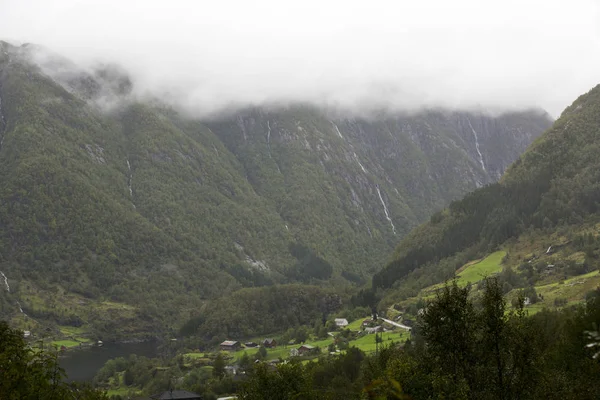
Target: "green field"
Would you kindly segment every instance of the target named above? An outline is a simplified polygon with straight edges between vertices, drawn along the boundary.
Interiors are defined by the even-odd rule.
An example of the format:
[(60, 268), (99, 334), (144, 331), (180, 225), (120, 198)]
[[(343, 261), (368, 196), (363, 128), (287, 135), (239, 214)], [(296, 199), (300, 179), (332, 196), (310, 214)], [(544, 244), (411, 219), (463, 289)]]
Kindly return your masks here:
[(58, 340), (52, 342), (53, 345), (60, 348), (62, 346), (64, 346), (68, 348), (71, 347), (76, 347), (80, 345), (80, 342), (73, 340)]
[(110, 389), (106, 391), (107, 396), (116, 396), (118, 395), (124, 398), (128, 398), (126, 396), (131, 394), (135, 395), (139, 395), (141, 393), (139, 390), (133, 389), (130, 387), (125, 386), (114, 389)]
[[(498, 251), (491, 254), (483, 260), (475, 260), (466, 264), (456, 271), (457, 285), (463, 287), (470, 283), (476, 283), (482, 280), (486, 277), (491, 276), (502, 271), (502, 260), (507, 255), (506, 251)], [(433, 299), (437, 290), (443, 287), (447, 283), (443, 282), (422, 289), (419, 297), (423, 299)], [(409, 300), (416, 300), (416, 297)]]
[[(376, 348), (375, 339), (375, 335), (371, 334), (362, 336), (355, 340), (350, 341), (348, 345), (356, 347), (367, 353), (374, 352)], [(272, 349), (267, 349), (267, 360), (285, 359), (289, 357), (291, 349), (301, 346), (297, 344), (295, 345), (279, 346)], [(410, 337), (410, 332), (401, 329), (390, 332), (384, 332), (382, 335), (383, 343), (386, 344), (392, 341), (397, 342), (402, 342)], [(235, 352), (222, 352), (222, 354), (228, 357), (233, 362), (237, 361), (246, 353), (251, 357), (258, 352), (259, 348), (244, 348)], [(307, 340), (304, 344), (320, 348), (323, 354), (327, 354), (327, 347), (334, 342), (334, 337), (327, 337), (326, 339), (318, 340)], [(202, 352), (191, 352), (183, 355), (187, 360), (203, 360), (209, 363), (208, 353)], [(346, 328), (352, 331), (359, 331), (363, 320), (368, 317), (363, 317), (351, 322)], [(271, 335), (272, 338), (278, 335)]]
[[(585, 295), (590, 291), (600, 286), (600, 272), (598, 270), (570, 278), (563, 281), (550, 283), (534, 287), (539, 299), (537, 303), (528, 305), (525, 308), (530, 316), (544, 309), (553, 309), (579, 304), (585, 301)], [(512, 300), (517, 297), (522, 289), (515, 289), (507, 294), (508, 302), (510, 304)], [(562, 306), (557, 306), (555, 299), (560, 299), (564, 302)]]
[(475, 283), (480, 281), (487, 277), (502, 271), (502, 260), (506, 255), (506, 251), (498, 251), (493, 253), (481, 261), (467, 266), (457, 274), (457, 284), (460, 286), (465, 286), (469, 283)]
[(562, 298), (570, 302), (577, 300), (581, 301), (587, 292), (597, 287), (600, 282), (600, 275), (598, 270), (592, 272), (573, 277), (560, 282), (554, 282), (549, 284), (537, 286), (535, 288), (538, 295), (543, 295), (545, 303), (552, 301), (557, 298)]
[(59, 331), (66, 336), (80, 336), (86, 333), (85, 329), (81, 327), (65, 326), (59, 326)]
[[(356, 340), (350, 342), (350, 345), (356, 347), (360, 349), (366, 353), (371, 353), (376, 351), (375, 334), (369, 334), (361, 337)], [(398, 330), (400, 331), (386, 332), (381, 334), (382, 341), (379, 345), (387, 345), (393, 341), (396, 343), (403, 342), (410, 337), (410, 332), (403, 330)]]
[(346, 328), (352, 331), (359, 331), (362, 325), (362, 323), (366, 318), (370, 318), (368, 316), (364, 316), (366, 317), (360, 318), (350, 323), (349, 324)]
[(65, 346), (66, 348), (72, 347), (76, 347), (83, 343), (88, 343), (92, 340), (84, 336), (86, 332), (85, 332), (84, 328), (79, 327), (65, 326), (58, 326), (64, 339), (52, 341), (52, 344), (57, 347)]
[[(358, 348), (366, 353), (371, 353), (376, 350), (375, 335), (373, 334), (367, 334), (349, 342), (349, 345)], [(274, 349), (268, 349), (267, 360), (282, 359), (288, 358), (291, 349), (299, 347), (301, 345), (296, 345), (292, 346), (280, 346)], [(381, 336), (384, 344), (389, 344), (392, 340), (395, 342), (402, 342), (410, 337), (410, 333), (403, 330), (398, 330), (391, 332), (384, 332)], [(333, 341), (332, 337), (326, 339), (317, 341), (307, 341), (305, 344), (321, 348), (322, 354), (327, 352), (327, 348)], [(244, 349), (231, 354), (236, 361), (243, 356), (244, 352), (251, 356), (259, 350), (256, 349)]]
[(208, 359), (208, 354), (204, 352), (192, 352), (184, 354), (185, 357), (192, 359), (200, 359), (204, 358)]
[(566, 300), (568, 305), (576, 304), (582, 302), (586, 293), (596, 288), (600, 285), (600, 274), (598, 270), (592, 272), (573, 277), (563, 281), (535, 287), (537, 294), (543, 296), (543, 303), (545, 306), (554, 307), (554, 301), (559, 298)]
[[(289, 357), (290, 349), (299, 347), (299, 345), (291, 345), (289, 346), (279, 346), (272, 349), (267, 349), (267, 360), (275, 360), (281, 358), (285, 359)], [(237, 361), (246, 353), (251, 356), (258, 352), (258, 348), (251, 348), (247, 349), (243, 349), (236, 352), (232, 353), (233, 359)], [(332, 337), (327, 340), (323, 341), (308, 341), (304, 344), (315, 346), (315, 347), (320, 346), (321, 348), (326, 347), (333, 341)]]

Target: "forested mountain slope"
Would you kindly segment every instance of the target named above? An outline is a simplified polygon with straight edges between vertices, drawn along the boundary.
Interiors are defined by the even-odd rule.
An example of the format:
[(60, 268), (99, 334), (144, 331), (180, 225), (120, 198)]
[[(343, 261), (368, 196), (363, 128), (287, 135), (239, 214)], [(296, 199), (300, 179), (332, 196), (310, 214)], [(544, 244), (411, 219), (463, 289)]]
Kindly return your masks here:
[[(501, 246), (510, 251), (507, 276), (517, 272), (517, 280), (521, 278), (523, 286), (561, 281), (568, 277), (593, 271), (599, 267), (600, 229), (598, 215), (600, 208), (600, 102), (600, 86), (596, 86), (566, 109), (552, 127), (533, 143), (523, 155), (507, 171), (500, 181), (470, 193), (461, 200), (452, 202), (449, 208), (433, 215), (429, 221), (415, 229), (399, 244), (392, 262), (373, 277), (373, 288), (405, 287), (421, 288), (453, 276), (458, 267)], [(584, 284), (584, 277), (573, 284)]]
[(115, 324), (126, 325), (113, 315), (151, 325), (161, 321), (177, 321), (203, 305), (205, 300), (223, 295), (241, 287), (290, 282), (360, 282), (381, 264), (398, 239), (433, 212), (472, 189), (497, 179), (509, 163), (550, 124), (548, 116), (535, 110), (492, 117), (485, 114), (436, 110), (410, 115), (382, 115), (368, 119), (330, 113), (301, 105), (275, 109), (249, 109), (206, 120), (184, 117), (158, 100), (142, 101), (132, 95), (133, 81), (120, 69), (107, 65), (88, 72), (55, 55), (36, 56), (42, 50), (30, 45), (15, 47), (0, 41), (0, 270), (6, 278), (6, 290), (0, 290), (0, 313), (4, 316), (20, 315), (16, 301), (33, 319), (98, 324), (100, 330), (110, 331)]

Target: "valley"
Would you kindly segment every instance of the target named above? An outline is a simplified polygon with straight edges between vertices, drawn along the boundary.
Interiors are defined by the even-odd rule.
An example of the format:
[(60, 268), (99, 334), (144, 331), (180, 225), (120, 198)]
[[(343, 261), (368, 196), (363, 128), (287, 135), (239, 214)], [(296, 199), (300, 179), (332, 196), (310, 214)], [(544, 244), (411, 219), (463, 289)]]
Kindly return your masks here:
[(600, 69), (598, 6), (591, 0), (521, 2), (415, 1), (285, 3), (266, 0), (210, 2), (148, 0), (144, 2), (3, 0), (0, 22), (0, 400), (598, 400), (600, 392)]
[[(12, 291), (0, 291), (0, 314), (22, 329), (37, 333), (49, 329), (60, 339), (59, 326), (83, 327), (91, 340), (125, 340), (172, 335), (191, 318), (241, 289), (298, 283), (337, 288), (346, 300), (354, 287), (362, 287), (384, 265), (398, 240), (436, 211), (475, 188), (494, 182), (518, 155), (552, 123), (542, 110), (522, 110), (502, 114), (434, 109), (411, 113), (381, 111), (373, 116), (357, 115), (300, 104), (279, 107), (245, 108), (209, 117), (186, 116), (156, 99), (139, 99), (133, 94), (134, 83), (125, 71), (109, 64), (85, 70), (64, 57), (34, 45), (14, 46), (2, 41), (0, 55), (0, 88), (3, 147), (0, 151), (1, 217), (5, 227), (0, 238), (0, 270), (6, 275)], [(116, 108), (100, 106), (109, 99)]]

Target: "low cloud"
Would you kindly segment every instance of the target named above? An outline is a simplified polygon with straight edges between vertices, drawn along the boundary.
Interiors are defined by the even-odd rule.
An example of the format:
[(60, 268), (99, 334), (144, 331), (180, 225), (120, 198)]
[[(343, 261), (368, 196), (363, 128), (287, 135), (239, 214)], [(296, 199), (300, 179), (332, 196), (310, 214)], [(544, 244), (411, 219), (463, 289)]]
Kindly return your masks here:
[(3, 0), (0, 39), (37, 43), (88, 67), (99, 62), (117, 63), (130, 72), (135, 94), (159, 96), (195, 114), (215, 113), (231, 107), (283, 104), (301, 102), (345, 110), (392, 109), (412, 110), (424, 107), (479, 108), (498, 110), (539, 107), (556, 116), (579, 95), (600, 82), (600, 14), (595, 0), (469, 1), (323, 1), (309, 0), (301, 2), (223, 0), (218, 2), (155, 1)]

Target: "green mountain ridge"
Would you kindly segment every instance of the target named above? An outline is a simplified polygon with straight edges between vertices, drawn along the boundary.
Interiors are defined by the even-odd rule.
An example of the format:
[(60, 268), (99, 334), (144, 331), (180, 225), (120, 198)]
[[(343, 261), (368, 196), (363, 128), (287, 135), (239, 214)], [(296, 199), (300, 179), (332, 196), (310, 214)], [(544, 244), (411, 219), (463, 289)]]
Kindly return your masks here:
[[(399, 239), (437, 210), (476, 187), (495, 181), (524, 148), (550, 124), (548, 116), (535, 110), (492, 117), (478, 112), (432, 110), (414, 114), (383, 115), (374, 119), (340, 116), (300, 104), (282, 109), (247, 109), (215, 119), (192, 119), (157, 101), (138, 102), (129, 94), (134, 83), (121, 69), (105, 65), (89, 73), (58, 57), (36, 58), (36, 46), (15, 47), (0, 41), (0, 221), (0, 268), (11, 288), (0, 292), (0, 313), (3, 317), (22, 318), (15, 301), (36, 321), (76, 321), (93, 325), (98, 332), (111, 332), (119, 325), (151, 332), (180, 322), (204, 307), (207, 301), (244, 287), (299, 282), (321, 285), (360, 283), (380, 267)], [(119, 105), (107, 111), (98, 106), (108, 99)]]
[[(583, 301), (587, 292), (600, 283), (594, 273), (600, 266), (600, 227), (598, 215), (600, 208), (600, 162), (597, 156), (600, 144), (600, 86), (596, 86), (566, 109), (552, 127), (536, 140), (518, 160), (508, 168), (501, 180), (466, 195), (462, 200), (452, 202), (448, 208), (433, 215), (429, 221), (412, 231), (397, 247), (393, 260), (373, 277), (373, 289), (383, 288), (387, 290), (385, 304), (423, 296), (428, 287), (453, 277), (460, 267), (499, 248), (509, 252), (500, 269), (506, 293), (516, 294), (512, 289), (524, 288), (533, 294), (538, 291), (559, 304)], [(546, 307), (556, 305), (545, 301)]]

